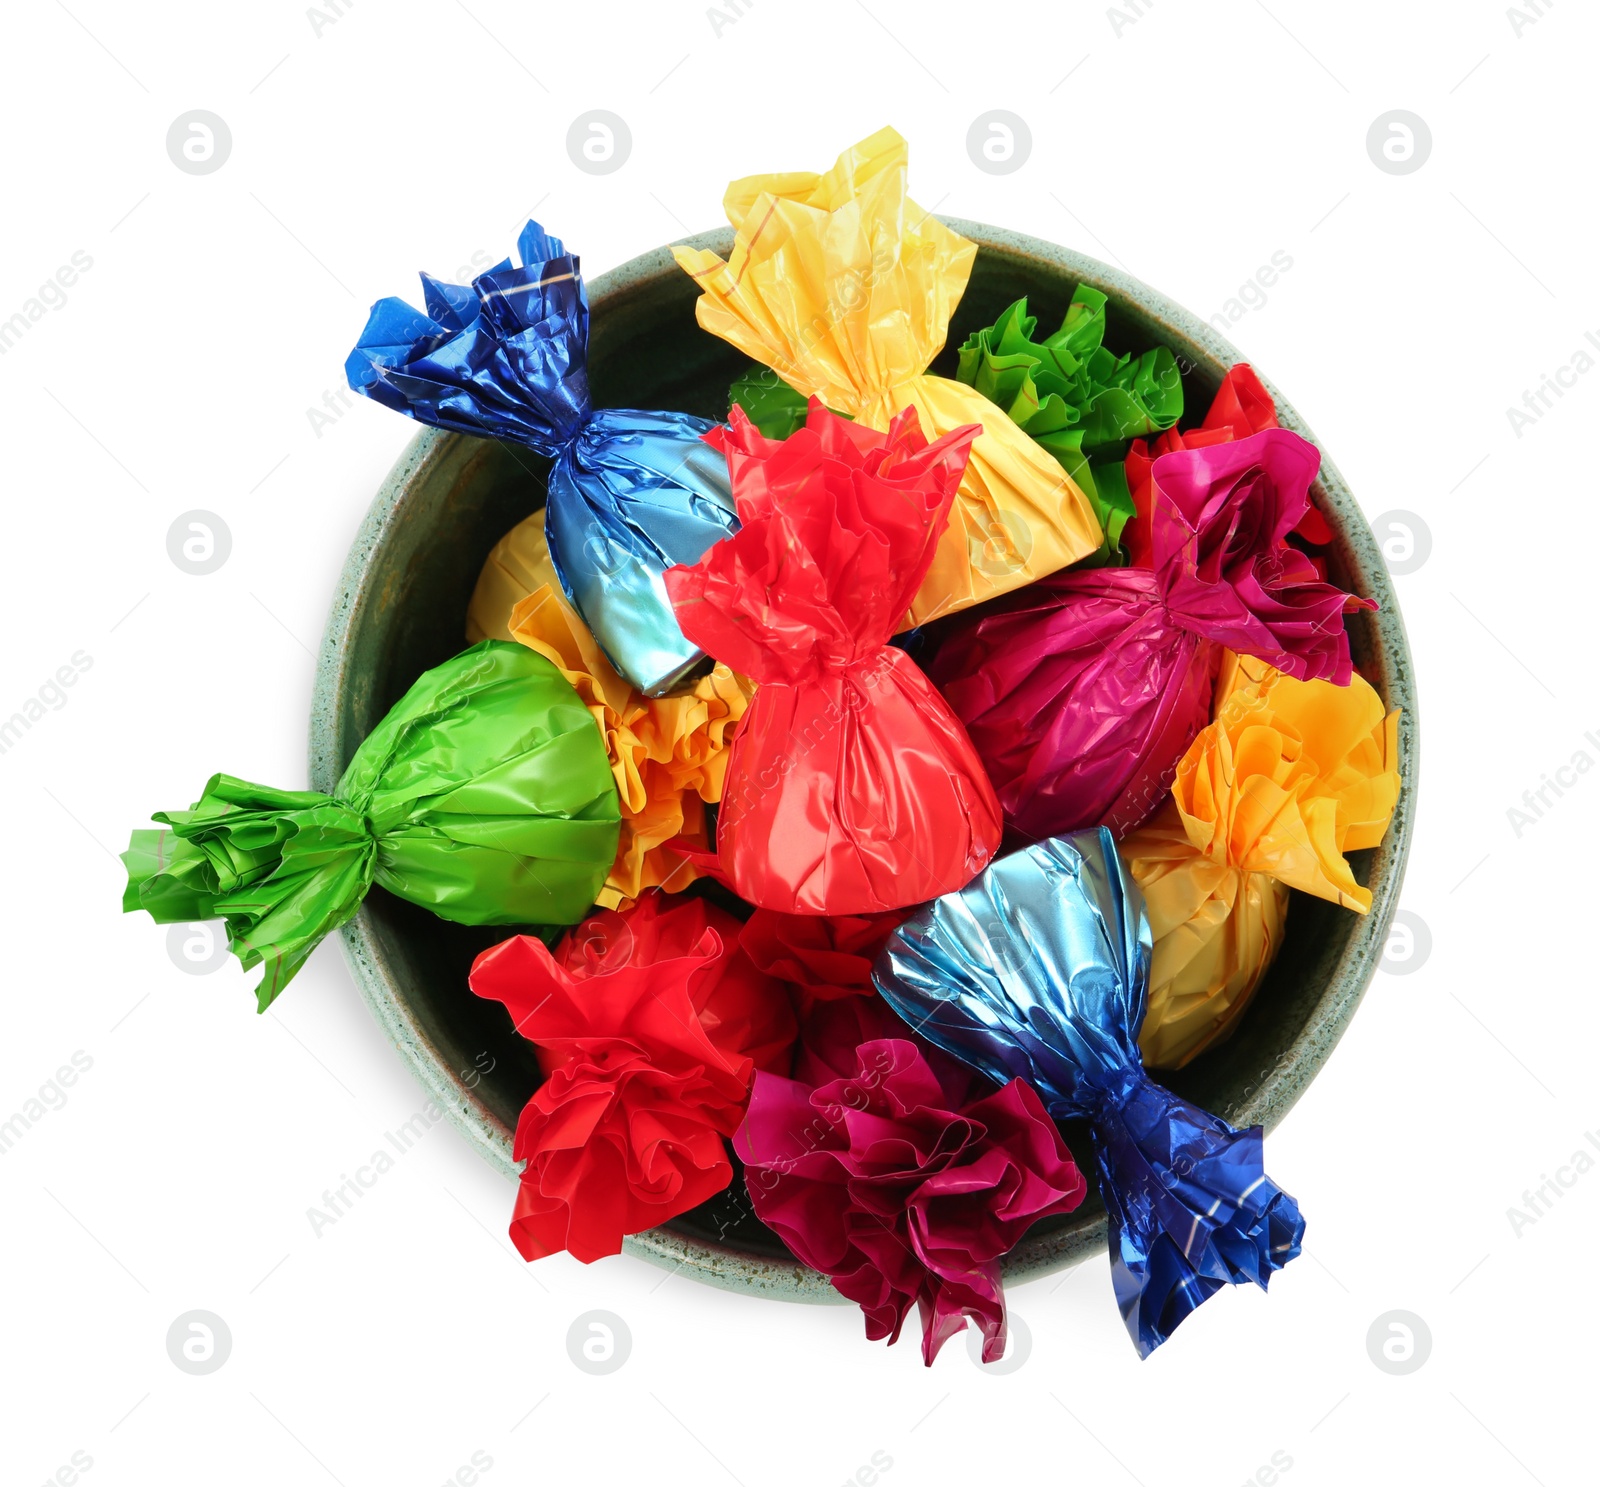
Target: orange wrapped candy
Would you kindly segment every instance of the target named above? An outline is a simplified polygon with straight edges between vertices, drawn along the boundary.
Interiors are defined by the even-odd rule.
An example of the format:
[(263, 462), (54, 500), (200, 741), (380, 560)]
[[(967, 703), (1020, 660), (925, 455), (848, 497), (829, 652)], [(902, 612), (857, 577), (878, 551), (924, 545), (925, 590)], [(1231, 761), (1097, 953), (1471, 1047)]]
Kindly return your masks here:
[(1200, 733), (1179, 764), (1170, 803), (1155, 819), (1123, 840), (1119, 850), (1145, 896), (1154, 944), (1149, 1003), (1140, 1041), (1148, 1066), (1178, 1068), (1229, 1035), (1281, 946), (1291, 887), (1363, 913), (1371, 907), (1371, 894), (1356, 881), (1343, 854), (1380, 842), (1399, 795), (1397, 711), (1386, 714), (1374, 689), (1357, 674), (1346, 688), (1324, 681), (1297, 681), (1250, 657), (1232, 657), (1222, 671), (1216, 720)]

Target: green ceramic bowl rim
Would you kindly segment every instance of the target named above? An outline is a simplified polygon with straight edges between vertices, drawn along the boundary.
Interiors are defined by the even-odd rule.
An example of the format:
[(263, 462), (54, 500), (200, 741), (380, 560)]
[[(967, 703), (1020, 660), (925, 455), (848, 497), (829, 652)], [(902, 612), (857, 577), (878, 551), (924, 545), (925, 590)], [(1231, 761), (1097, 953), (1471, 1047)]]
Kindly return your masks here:
[[(1234, 1123), (1275, 1127), (1303, 1092), (1343, 1034), (1380, 960), (1399, 895), (1415, 817), (1418, 767), (1417, 703), (1409, 649), (1396, 597), (1374, 536), (1342, 477), (1325, 454), (1315, 493), (1318, 505), (1348, 549), (1363, 591), (1380, 602), (1375, 668), (1389, 705), (1401, 707), (1401, 804), (1371, 864), (1372, 907), (1344, 949), (1309, 1022), (1263, 1080), (1247, 1089)], [(353, 630), (372, 593), (368, 569), (410, 487), (457, 435), (425, 428), (404, 451), (379, 489), (345, 562), (320, 654), (311, 715), (311, 776), (313, 788), (330, 791), (339, 777), (338, 726)], [(343, 945), (357, 986), (373, 1015), (430, 1097), (482, 1156), (510, 1177), (520, 1172), (511, 1155), (512, 1133), (453, 1073), (398, 992), (365, 908), (342, 931)], [(1170, 344), (1217, 376), (1244, 357), (1212, 327), (1131, 276), (1071, 250), (1011, 231), (960, 219), (940, 219), (993, 255), (1043, 266), (1099, 288), (1161, 329)], [(794, 1301), (841, 1302), (824, 1276), (796, 1262), (772, 1259), (658, 1228), (626, 1239), (624, 1251), (720, 1288)], [(1058, 1271), (1105, 1247), (1104, 1217), (1089, 1226), (1026, 1238), (1003, 1262), (1010, 1285)], [(588, 286), (594, 314), (603, 314), (608, 301), (645, 282), (680, 273), (669, 249), (660, 247), (598, 277)], [(1316, 443), (1311, 430), (1269, 381), (1282, 425)], [(732, 249), (732, 230), (720, 229), (687, 240), (727, 256)]]

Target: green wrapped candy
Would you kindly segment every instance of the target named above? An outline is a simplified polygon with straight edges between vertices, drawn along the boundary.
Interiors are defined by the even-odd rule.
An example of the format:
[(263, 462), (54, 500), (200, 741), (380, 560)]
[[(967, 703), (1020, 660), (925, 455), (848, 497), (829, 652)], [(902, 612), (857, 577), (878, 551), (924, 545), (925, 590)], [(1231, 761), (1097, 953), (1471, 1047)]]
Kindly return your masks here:
[(957, 376), (1000, 407), (1021, 428), (1052, 453), (1087, 496), (1102, 526), (1103, 548), (1083, 566), (1125, 561), (1120, 550), (1121, 532), (1134, 510), (1121, 463), (1127, 440), (1161, 432), (1175, 425), (1183, 410), (1183, 393), (1176, 357), (1163, 345), (1137, 356), (1117, 356), (1104, 347), (1106, 295), (1082, 283), (1076, 289), (1061, 328), (1042, 342), (1033, 339), (1037, 319), (1028, 315), (1026, 297), (1013, 303), (993, 325), (972, 334), (960, 348)]
[(123, 911), (146, 909), (159, 924), (224, 918), (232, 951), (246, 968), (266, 967), (256, 995), (262, 1012), (285, 987), (323, 937), (352, 917), (373, 883), (446, 919), (465, 924), (561, 925), (579, 922), (592, 905), (617, 853), (620, 817), (618, 797), (603, 737), (587, 707), (553, 663), (522, 645), (487, 639), (423, 675), (357, 750), (334, 792), (283, 791), (216, 774), (192, 809), (154, 814), (168, 829), (135, 831), (123, 859), (129, 873)]

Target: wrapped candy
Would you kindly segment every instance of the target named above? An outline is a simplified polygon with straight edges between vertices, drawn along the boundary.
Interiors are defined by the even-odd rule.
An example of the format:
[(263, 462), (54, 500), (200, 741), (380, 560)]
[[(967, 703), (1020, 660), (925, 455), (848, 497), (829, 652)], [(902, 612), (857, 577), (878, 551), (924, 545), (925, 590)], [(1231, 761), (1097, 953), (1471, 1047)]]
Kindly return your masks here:
[(833, 1039), (822, 1057), (805, 1050), (793, 1079), (763, 1072), (755, 1076), (748, 1112), (734, 1142), (755, 1213), (805, 1263), (827, 1275), (839, 1293), (862, 1307), (868, 1339), (895, 1342), (913, 1303), (921, 1314), (924, 1362), (930, 1366), (944, 1342), (973, 1320), (983, 1332), (982, 1360), (997, 1362), (1007, 1345), (1000, 1261), (1037, 1219), (1078, 1207), (1087, 1183), (1033, 1090), (1018, 1078), (994, 1092), (955, 1061), (918, 1046), (904, 1030), (867, 1041)]
[[(688, 689), (663, 698), (647, 698), (615, 672), (578, 616), (558, 590), (547, 582), (518, 600), (500, 629), (554, 663), (591, 712), (603, 738), (618, 791), (622, 823), (616, 859), (596, 901), (613, 908), (655, 885), (679, 891), (701, 875), (692, 856), (709, 848), (705, 804), (721, 798), (731, 740), (755, 687), (720, 663)], [(485, 567), (471, 615), (493, 624), (499, 613), (478, 602), (488, 592), (497, 604), (509, 596), (519, 575), (538, 576), (537, 550), (543, 541), (531, 535), (510, 549), (504, 540)]]
[(1000, 821), (994, 794), (960, 725), (907, 654), (886, 644), (932, 557), (976, 430), (959, 428), (928, 445), (908, 408), (883, 433), (839, 418), (814, 401), (805, 427), (781, 443), (763, 438), (738, 409), (711, 440), (727, 452), (742, 530), (714, 546), (697, 566), (670, 570), (665, 579), (685, 635), (759, 685), (732, 747), (717, 831), (720, 867), (738, 895), (753, 904), (790, 913), (870, 914), (918, 902), (966, 882), (990, 859), (999, 841)]
[(155, 814), (166, 829), (135, 831), (123, 860), (129, 873), (123, 911), (146, 909), (159, 924), (224, 918), (231, 949), (246, 969), (264, 965), (257, 999), (263, 1012), (326, 935), (352, 917), (372, 884), (459, 924), (574, 924), (588, 911), (616, 855), (620, 819), (617, 794), (601, 739), (582, 701), (550, 661), (519, 645), (487, 640), (423, 674), (356, 751), (333, 793), (276, 790), (223, 775), (214, 775), (192, 809)]
[(1155, 819), (1120, 842), (1120, 854), (1145, 897), (1153, 943), (1149, 1003), (1140, 1043), (1147, 1066), (1177, 1068), (1230, 1035), (1282, 943), (1290, 887), (1365, 913), (1372, 895), (1353, 878), (1344, 853), (1379, 844), (1399, 796), (1397, 711), (1387, 714), (1374, 689), (1358, 674), (1344, 687), (1287, 677), (1260, 662), (1240, 657), (1237, 686), (1222, 700), (1216, 720), (1201, 731), (1178, 767), (1170, 803)]
[(693, 560), (736, 527), (724, 462), (699, 440), (713, 424), (685, 413), (593, 409), (588, 384), (588, 304), (578, 259), (531, 221), (519, 237), (520, 269), (506, 260), (464, 287), (422, 276), (427, 315), (393, 297), (377, 302), (345, 369), (352, 389), (428, 425), (523, 444), (550, 461), (545, 522), (551, 560), (566, 597), (578, 610), (616, 670), (647, 695), (661, 695), (680, 685), (704, 659), (679, 633), (661, 581), (663, 569)]
[(1108, 830), (1055, 839), (1002, 858), (966, 889), (917, 910), (890, 940), (874, 975), (880, 991), (893, 1008), (927, 1039), (999, 1083), (1020, 1077), (1038, 1094), (1051, 1118), (1089, 1121), (1100, 1193), (1107, 1210), (1113, 1285), (1127, 1328), (1142, 1357), (1160, 1345), (1188, 1314), (1222, 1286), (1251, 1280), (1261, 1285), (1299, 1253), (1304, 1226), (1297, 1204), (1263, 1172), (1261, 1128), (1240, 1131), (1153, 1083), (1142, 1068), (1137, 1041), (1145, 1011), (1151, 940), (1138, 889), (1122, 864)]
[(585, 1263), (620, 1251), (623, 1239), (684, 1213), (727, 1187), (733, 1175), (722, 1141), (738, 1129), (755, 1069), (788, 1069), (795, 1032), (794, 1015), (782, 985), (758, 971), (738, 947), (738, 920), (700, 898), (669, 898), (652, 890), (627, 912), (602, 911), (565, 936), (553, 951), (531, 936), (516, 936), (479, 955), (468, 978), (475, 994), (505, 1004), (519, 1034), (535, 1045), (544, 1081), (529, 1100), (517, 1124), (512, 1156), (524, 1164), (509, 1236), (528, 1261), (565, 1249)]
[(914, 407), (926, 435), (934, 439), (965, 425), (981, 425), (951, 518), (904, 624), (919, 624), (1029, 583), (1097, 550), (1101, 530), (1084, 495), (1059, 465), (976, 390), (928, 373), (971, 271), (976, 249), (907, 197), (907, 143), (888, 128), (845, 151), (830, 172), (753, 176), (731, 183), (723, 202), (737, 239), (728, 262), (708, 250), (676, 247), (677, 260), (699, 285), (698, 322), (765, 365), (802, 393), (881, 432), (904, 407)]
[(1157, 346), (1137, 357), (1114, 354), (1104, 347), (1106, 295), (1088, 284), (1077, 285), (1060, 330), (1041, 341), (1034, 341), (1035, 318), (1028, 315), (1026, 297), (1011, 304), (994, 325), (975, 332), (961, 345), (957, 378), (979, 391), (1056, 458), (1089, 500), (1104, 535), (1094, 565), (1120, 562), (1122, 531), (1134, 510), (1120, 455), (1127, 440), (1172, 428), (1183, 411), (1183, 390), (1176, 359), (1169, 347)]
[(1211, 716), (1212, 685), (1223, 646), (1260, 657), (1288, 674), (1347, 683), (1352, 669), (1342, 615), (1348, 608), (1375, 607), (1320, 580), (1312, 561), (1285, 541), (1309, 506), (1309, 489), (1321, 459), (1315, 447), (1287, 430), (1271, 430), (1242, 441), (1163, 455), (1153, 469), (1153, 568), (1106, 568), (1057, 574), (954, 625), (928, 664), (929, 674), (966, 727), (1004, 808), (1008, 827), (1029, 842), (1102, 823), (1120, 836), (1142, 823), (1163, 800), (1179, 758)]

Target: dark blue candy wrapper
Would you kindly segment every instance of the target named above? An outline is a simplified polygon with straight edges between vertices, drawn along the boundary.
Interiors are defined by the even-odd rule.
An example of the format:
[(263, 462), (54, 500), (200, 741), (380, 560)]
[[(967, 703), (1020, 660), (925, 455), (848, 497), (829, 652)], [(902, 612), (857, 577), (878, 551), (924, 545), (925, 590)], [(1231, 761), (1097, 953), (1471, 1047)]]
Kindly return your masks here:
[(704, 658), (680, 631), (661, 578), (666, 567), (697, 562), (712, 544), (738, 529), (725, 458), (699, 441), (713, 423), (684, 413), (592, 409), (587, 370), (589, 311), (578, 259), (531, 221), (519, 238), (520, 269), (507, 259), (463, 287), (422, 275), (426, 315), (396, 297), (378, 301), (345, 370), (352, 389), (428, 425), (523, 444), (550, 460), (545, 527), (551, 556), (562, 586), (616, 669), (647, 695), (659, 696), (684, 682)]
[(1146, 1006), (1151, 940), (1141, 895), (1121, 862), (1108, 830), (1062, 836), (998, 860), (965, 889), (938, 899), (914, 913), (891, 937), (874, 970), (876, 986), (903, 1019), (929, 1040), (1001, 1084), (1019, 1076), (1033, 1086), (1056, 1119), (1086, 1118), (1091, 1126), (1101, 1195), (1107, 1210), (1114, 1288), (1122, 1314), (1141, 1357), (1160, 1345), (1189, 1313), (1224, 1285), (1251, 1280), (1266, 1288), (1270, 1274), (1298, 1255), (1305, 1225), (1295, 1202), (1263, 1173), (1261, 1127), (1240, 1131), (1153, 1083), (1144, 1072), (1137, 1042)]

